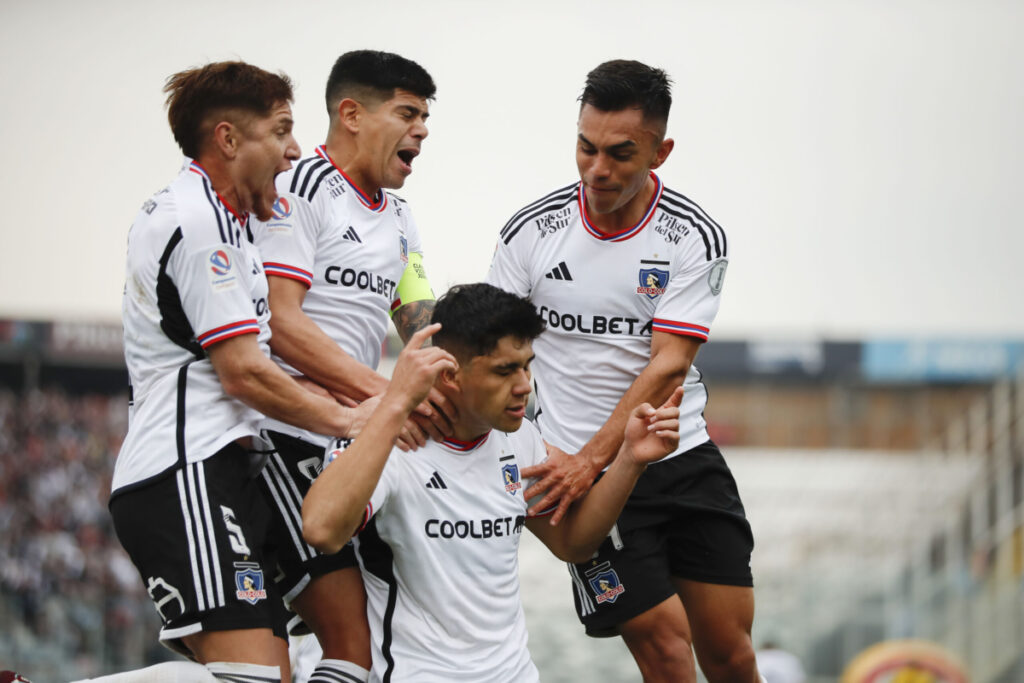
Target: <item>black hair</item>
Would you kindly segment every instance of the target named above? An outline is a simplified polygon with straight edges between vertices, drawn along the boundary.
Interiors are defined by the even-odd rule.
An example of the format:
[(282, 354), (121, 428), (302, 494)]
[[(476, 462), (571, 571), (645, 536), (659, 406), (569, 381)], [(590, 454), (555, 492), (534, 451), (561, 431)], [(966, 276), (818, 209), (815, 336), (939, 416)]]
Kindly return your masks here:
[(336, 61), (328, 78), (325, 95), (327, 110), (332, 115), (339, 102), (347, 96), (366, 104), (362, 100), (373, 99), (383, 102), (392, 98), (396, 89), (402, 89), (428, 100), (434, 99), (436, 87), (429, 73), (417, 63), (393, 53), (371, 50), (357, 50), (343, 53)]
[(185, 155), (198, 159), (204, 141), (218, 120), (233, 119), (237, 125), (239, 114), (268, 116), (276, 105), (293, 100), (292, 84), (287, 75), (271, 73), (241, 61), (212, 63), (177, 73), (167, 79), (164, 90), (167, 94), (168, 119), (174, 136)]
[(528, 300), (485, 283), (454, 285), (436, 303), (431, 322), (440, 322), (443, 326), (433, 337), (434, 345), (443, 348), (462, 360), (490, 354), (503, 337), (510, 336), (523, 341), (532, 341), (544, 331), (545, 323), (532, 303)]
[(599, 65), (588, 74), (584, 89), (579, 99), (581, 107), (588, 104), (602, 111), (612, 112), (630, 108), (638, 108), (642, 110), (645, 119), (662, 123), (667, 122), (671, 104), (671, 80), (664, 71), (633, 60), (612, 60)]

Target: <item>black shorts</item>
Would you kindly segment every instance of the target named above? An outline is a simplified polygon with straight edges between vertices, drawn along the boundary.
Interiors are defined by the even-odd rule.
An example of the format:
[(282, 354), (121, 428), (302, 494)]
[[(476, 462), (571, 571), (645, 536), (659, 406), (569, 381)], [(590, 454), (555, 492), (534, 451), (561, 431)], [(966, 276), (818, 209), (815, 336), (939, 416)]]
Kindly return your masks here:
[(109, 506), (118, 538), (135, 565), (163, 621), (159, 640), (171, 649), (191, 657), (181, 638), (199, 632), (271, 627), (275, 635), (286, 639), (286, 614), (279, 594), (271, 579), (277, 561), (264, 545), (271, 516), (261, 494), (256, 479), (248, 475), (249, 453), (234, 442), (203, 461), (184, 466), (138, 488), (119, 492), (112, 497)]
[[(330, 555), (322, 554), (302, 538), (302, 502), (313, 482), (323, 468), (324, 448), (301, 439), (273, 431), (266, 431), (265, 436), (272, 444), (274, 449), (267, 461), (260, 478), (265, 498), (271, 509), (274, 518), (270, 533), (279, 564), (279, 572), (274, 579), (288, 607), (312, 579), (337, 570), (359, 566), (351, 541), (338, 552)], [(296, 635), (309, 632), (298, 620), (293, 619), (289, 626), (291, 632)]]
[(577, 613), (588, 634), (597, 637), (617, 635), (617, 625), (652, 608), (676, 592), (671, 576), (707, 583), (750, 587), (753, 583), (750, 566), (753, 538), (734, 479), (716, 445), (709, 441), (671, 459), (649, 466), (636, 485), (615, 527), (594, 558), (584, 563), (568, 565), (572, 579)]

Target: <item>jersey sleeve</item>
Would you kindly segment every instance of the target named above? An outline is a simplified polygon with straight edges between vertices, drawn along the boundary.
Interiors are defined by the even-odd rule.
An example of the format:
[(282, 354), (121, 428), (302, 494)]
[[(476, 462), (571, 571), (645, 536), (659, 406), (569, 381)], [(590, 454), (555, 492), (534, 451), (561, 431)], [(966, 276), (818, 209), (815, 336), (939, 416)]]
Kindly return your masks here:
[(523, 240), (506, 244), (504, 239), (498, 238), (490, 267), (485, 281), (489, 284), (524, 298), (528, 298), (532, 290), (526, 258), (517, 247)]
[(395, 198), (396, 206), (400, 211), (405, 224), (408, 252), (423, 254), (423, 246), (419, 229), (411, 211), (405, 201)]
[(281, 217), (275, 216), (269, 221), (260, 225), (255, 237), (263, 259), (265, 272), (269, 276), (286, 277), (303, 283), (308, 289), (312, 283), (318, 238), (324, 223), (320, 207), (293, 193), (282, 193), (276, 206), (283, 210)]
[(398, 460), (401, 456), (401, 451), (394, 448), (384, 467), (379, 480), (369, 500), (365, 511), (363, 520), (357, 532), (362, 530), (379, 511), (385, 508), (392, 493), (397, 487), (401, 468)]
[(728, 262), (727, 258), (706, 259), (701, 255), (679, 270), (670, 280), (656, 307), (652, 327), (653, 331), (677, 334), (692, 337), (704, 343), (708, 340), (710, 329), (720, 307), (721, 293)]
[(191, 326), (198, 341), (204, 349), (232, 337), (248, 333), (260, 334), (258, 318), (248, 283), (247, 269), (251, 267), (241, 249), (225, 243), (195, 246), (184, 243), (174, 253), (169, 263), (171, 279), (178, 290), (183, 311)]

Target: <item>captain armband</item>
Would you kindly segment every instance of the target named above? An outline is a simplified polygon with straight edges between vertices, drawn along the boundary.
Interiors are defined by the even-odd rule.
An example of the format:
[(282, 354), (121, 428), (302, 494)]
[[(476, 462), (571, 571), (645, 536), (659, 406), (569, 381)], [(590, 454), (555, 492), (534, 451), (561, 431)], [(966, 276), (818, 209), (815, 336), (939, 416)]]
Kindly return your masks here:
[(402, 306), (416, 301), (427, 300), (435, 300), (436, 298), (431, 288), (422, 263), (422, 254), (415, 252), (409, 254), (408, 263), (398, 284), (396, 291), (396, 298), (392, 303), (390, 309), (391, 317)]

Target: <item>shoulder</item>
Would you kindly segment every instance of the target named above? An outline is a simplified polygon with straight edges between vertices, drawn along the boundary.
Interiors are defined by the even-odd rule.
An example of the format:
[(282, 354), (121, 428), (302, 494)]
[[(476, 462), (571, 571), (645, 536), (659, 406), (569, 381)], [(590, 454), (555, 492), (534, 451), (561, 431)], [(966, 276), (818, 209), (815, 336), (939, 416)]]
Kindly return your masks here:
[(500, 238), (507, 245), (518, 235), (522, 233), (522, 228), (534, 221), (544, 221), (545, 217), (558, 212), (574, 210), (578, 191), (579, 183), (575, 182), (558, 189), (525, 206), (513, 215), (500, 232)]
[(724, 229), (715, 221), (695, 202), (684, 195), (664, 186), (658, 209), (669, 217), (663, 223), (666, 231), (674, 231), (696, 244), (697, 250), (708, 261), (727, 256), (728, 242)]
[(320, 196), (328, 196), (322, 192), (324, 179), (336, 172), (331, 162), (319, 155), (315, 154), (303, 158), (287, 171), (278, 175), (276, 182), (279, 193), (287, 194), (297, 200), (303, 200), (308, 203), (313, 203), (314, 199)]
[(507, 438), (518, 456), (529, 464), (542, 461), (546, 456), (546, 452), (541, 435), (533, 423), (528, 420), (524, 420), (520, 428), (515, 432), (508, 433)]

